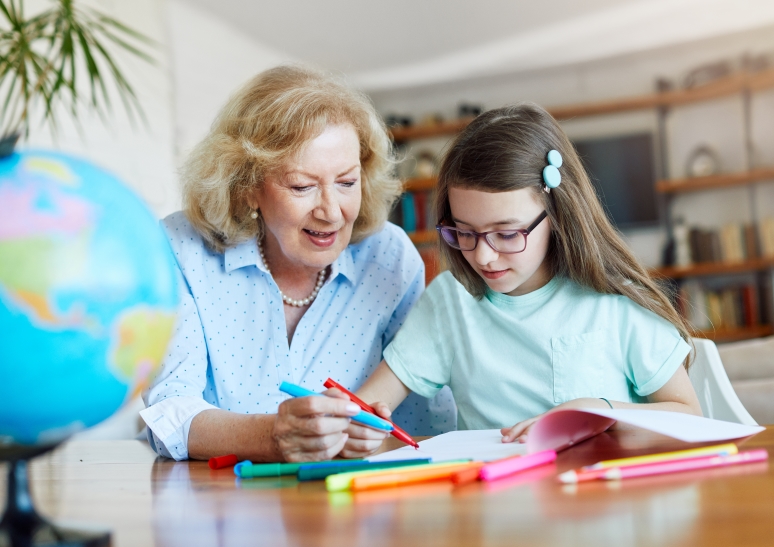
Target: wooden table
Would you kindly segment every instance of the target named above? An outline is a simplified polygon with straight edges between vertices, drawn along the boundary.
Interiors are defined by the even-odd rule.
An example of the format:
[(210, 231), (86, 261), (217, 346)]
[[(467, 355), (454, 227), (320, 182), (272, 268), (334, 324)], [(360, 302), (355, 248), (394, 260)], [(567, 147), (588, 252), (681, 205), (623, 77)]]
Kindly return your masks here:
[[(492, 483), (478, 483), (456, 488), (446, 482), (360, 493), (327, 494), (321, 482), (299, 483), (294, 479), (266, 479), (236, 480), (231, 469), (211, 471), (205, 462), (175, 462), (156, 457), (146, 444), (135, 441), (73, 442), (35, 461), (32, 467), (32, 489), (39, 510), (59, 523), (102, 526), (112, 529), (114, 546), (281, 545), (346, 547), (350, 545), (443, 546), (504, 545), (685, 546), (774, 545), (774, 467), (764, 463), (619, 482), (598, 482), (566, 487), (556, 482), (555, 473), (608, 458), (684, 448), (691, 446), (641, 430), (606, 433), (561, 453), (556, 464)], [(762, 447), (774, 450), (774, 426), (740, 444), (745, 448)]]

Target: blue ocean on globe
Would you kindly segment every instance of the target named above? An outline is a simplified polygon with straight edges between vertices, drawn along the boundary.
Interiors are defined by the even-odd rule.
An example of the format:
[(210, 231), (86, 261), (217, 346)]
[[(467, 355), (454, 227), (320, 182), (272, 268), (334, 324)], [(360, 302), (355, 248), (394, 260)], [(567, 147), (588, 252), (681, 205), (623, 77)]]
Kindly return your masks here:
[(58, 153), (31, 150), (0, 159), (0, 368), (0, 443), (45, 445), (56, 443), (111, 416), (123, 403), (147, 386), (160, 364), (173, 329), (178, 296), (173, 257), (158, 222), (141, 201), (112, 174), (88, 162)]

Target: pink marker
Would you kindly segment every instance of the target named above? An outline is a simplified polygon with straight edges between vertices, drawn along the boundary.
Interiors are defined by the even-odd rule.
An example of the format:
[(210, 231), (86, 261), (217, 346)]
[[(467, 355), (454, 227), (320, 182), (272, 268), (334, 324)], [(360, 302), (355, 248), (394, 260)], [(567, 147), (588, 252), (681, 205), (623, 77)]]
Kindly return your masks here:
[(479, 474), (480, 480), (489, 481), (493, 480), (555, 461), (557, 457), (556, 451), (552, 450), (543, 451), (523, 456), (519, 456), (505, 459), (484, 465), (480, 470)]
[(632, 467), (610, 468), (601, 477), (608, 480), (614, 480), (679, 472), (755, 462), (768, 460), (768, 451), (764, 449), (757, 449), (726, 456), (713, 456), (668, 462), (657, 463)]

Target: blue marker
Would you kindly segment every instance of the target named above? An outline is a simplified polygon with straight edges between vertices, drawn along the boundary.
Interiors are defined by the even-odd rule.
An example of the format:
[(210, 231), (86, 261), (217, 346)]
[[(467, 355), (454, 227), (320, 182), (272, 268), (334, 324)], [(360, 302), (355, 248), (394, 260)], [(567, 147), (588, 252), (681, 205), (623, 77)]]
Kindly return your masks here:
[[(394, 428), (393, 424), (372, 414), (361, 411), (350, 419), (352, 420), (377, 429), (388, 431), (392, 431)], [(286, 382), (282, 382), (279, 388), (281, 391), (294, 397), (315, 396), (323, 396), (323, 395), (306, 389), (297, 385)]]

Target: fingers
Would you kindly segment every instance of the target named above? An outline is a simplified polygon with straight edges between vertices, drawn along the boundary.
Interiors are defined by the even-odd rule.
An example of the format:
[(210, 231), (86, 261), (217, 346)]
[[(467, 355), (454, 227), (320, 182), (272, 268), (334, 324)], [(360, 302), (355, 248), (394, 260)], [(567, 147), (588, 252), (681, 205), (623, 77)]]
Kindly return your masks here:
[(390, 419), (391, 415), (391, 411), (386, 403), (380, 402), (376, 402), (371, 405), (375, 411), (377, 415), (381, 417), (386, 419)]
[(355, 422), (351, 422), (348, 427), (347, 431), (351, 438), (356, 439), (373, 440), (377, 440), (381, 441), (390, 435), (389, 431), (380, 430), (363, 425)]
[(322, 393), (328, 397), (332, 397), (341, 399), (350, 400), (348, 396), (336, 388), (331, 388)]
[(504, 428), (500, 430), (503, 436), (502, 442), (509, 443), (518, 439), (522, 442), (526, 442), (526, 435), (532, 424), (536, 422), (539, 417), (535, 417), (518, 423), (510, 428)]
[(321, 461), (330, 460), (340, 453), (344, 447), (349, 437), (346, 433), (341, 433), (324, 437), (307, 438), (299, 443), (294, 443), (284, 444), (284, 440), (280, 440), (279, 445), (287, 462)]
[(350, 437), (344, 446), (341, 452), (341, 456), (347, 458), (364, 458), (376, 452), (382, 446), (382, 440), (370, 440), (354, 439)]
[[(358, 406), (347, 399), (336, 396), (308, 396), (289, 399), (282, 402), (279, 406), (278, 411), (278, 415), (292, 415), (298, 417), (310, 417), (320, 415), (327, 415), (347, 417), (356, 415), (361, 410)], [(341, 393), (337, 390), (327, 390), (331, 392)]]

